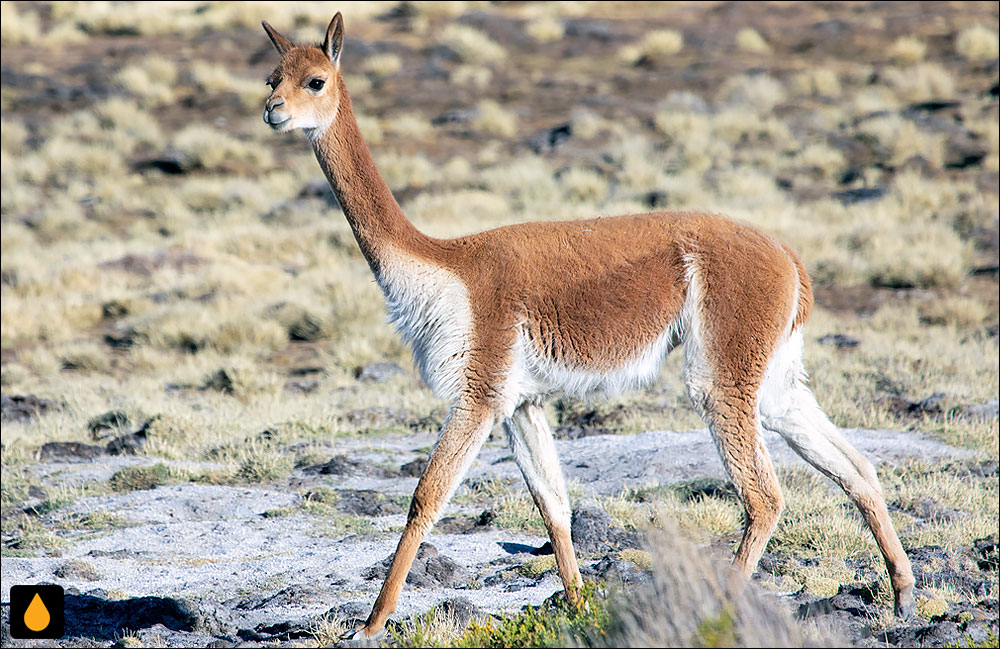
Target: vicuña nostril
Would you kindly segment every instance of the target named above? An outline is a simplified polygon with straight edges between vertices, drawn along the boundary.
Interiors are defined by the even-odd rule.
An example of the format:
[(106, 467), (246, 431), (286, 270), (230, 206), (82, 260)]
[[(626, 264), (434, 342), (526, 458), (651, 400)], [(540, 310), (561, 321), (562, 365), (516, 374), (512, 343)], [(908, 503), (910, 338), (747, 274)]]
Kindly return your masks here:
[(268, 103), (267, 109), (272, 110), (280, 106), (284, 105), (284, 99), (278, 98)]

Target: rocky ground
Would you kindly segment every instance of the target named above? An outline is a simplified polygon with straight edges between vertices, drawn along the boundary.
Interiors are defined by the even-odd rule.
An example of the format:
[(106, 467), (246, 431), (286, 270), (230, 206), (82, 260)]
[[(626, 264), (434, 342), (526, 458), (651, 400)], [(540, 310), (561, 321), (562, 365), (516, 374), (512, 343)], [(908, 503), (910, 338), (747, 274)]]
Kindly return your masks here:
[[(211, 469), (211, 464), (177, 463), (115, 452), (128, 436), (117, 437), (107, 448), (77, 443), (49, 443), (40, 450), (42, 461), (30, 467), (37, 485), (16, 511), (5, 507), (4, 516), (28, 516), (55, 530), (68, 543), (43, 557), (3, 557), (4, 600), (9, 602), (9, 586), (20, 583), (59, 583), (67, 589), (67, 634), (60, 646), (112, 646), (128, 633), (147, 646), (291, 646), (314, 636), (322, 619), (357, 620), (365, 619), (387, 569), (432, 434), (362, 437), (340, 444), (336, 456), (294, 470), (286, 482), (259, 487), (187, 483), (165, 484), (112, 495), (83, 497), (57, 513), (39, 506), (61, 488), (113, 479), (128, 467), (163, 465), (186, 471)], [(442, 606), (464, 624), (472, 616), (501, 615), (527, 604), (538, 605), (562, 587), (553, 568), (537, 559), (551, 552), (541, 537), (498, 527), (490, 504), (464, 497), (484, 484), (509, 483), (519, 491), (518, 472), (504, 444), (494, 439), (484, 448), (462, 489), (419, 553), (394, 619), (402, 620)], [(573, 535), (587, 577), (627, 586), (649, 578), (645, 569), (619, 555), (622, 549), (643, 547), (643, 535), (620, 528), (592, 499), (621, 493), (623, 489), (685, 483), (703, 490), (726, 490), (721, 465), (706, 431), (655, 431), (634, 435), (588, 434), (584, 427), (556, 442), (569, 481), (586, 493), (573, 515)], [(997, 600), (988, 598), (997, 574), (997, 536), (951, 551), (932, 546), (909, 549), (920, 589), (950, 587), (968, 596), (960, 603), (945, 604), (932, 621), (921, 617), (872, 632), (872, 622), (878, 618), (877, 575), (872, 571), (869, 580), (842, 584), (835, 596), (820, 598), (799, 587), (780, 592), (790, 557), (765, 554), (758, 579), (770, 582), (775, 598), (802, 618), (819, 621), (858, 646), (943, 646), (965, 641), (982, 642), (997, 631)], [(891, 431), (846, 430), (847, 438), (879, 465), (912, 458), (952, 461), (957, 470), (996, 476), (996, 461), (980, 461), (974, 453), (915, 435)], [(72, 530), (56, 523), (111, 512), (119, 519), (118, 527), (97, 533)], [(778, 467), (804, 465), (777, 436), (766, 439)], [(4, 646), (35, 646), (8, 638), (8, 605), (4, 605)], [(351, 528), (359, 519), (371, 527)]]

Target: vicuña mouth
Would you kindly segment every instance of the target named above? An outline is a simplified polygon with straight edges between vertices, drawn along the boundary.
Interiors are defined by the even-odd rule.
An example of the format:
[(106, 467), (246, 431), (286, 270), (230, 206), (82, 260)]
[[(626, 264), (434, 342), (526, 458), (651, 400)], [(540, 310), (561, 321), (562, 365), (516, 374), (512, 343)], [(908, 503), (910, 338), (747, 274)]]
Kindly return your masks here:
[(274, 121), (274, 114), (268, 114), (264, 120), (272, 129), (277, 130), (281, 129), (284, 126), (291, 120), (290, 116), (285, 117), (279, 121)]

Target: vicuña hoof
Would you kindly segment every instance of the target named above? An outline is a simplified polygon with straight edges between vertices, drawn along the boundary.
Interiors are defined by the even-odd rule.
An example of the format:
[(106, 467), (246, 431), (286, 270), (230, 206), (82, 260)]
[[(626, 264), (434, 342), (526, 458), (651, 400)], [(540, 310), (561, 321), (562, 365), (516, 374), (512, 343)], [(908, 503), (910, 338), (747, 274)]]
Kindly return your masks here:
[(366, 626), (362, 626), (345, 633), (337, 644), (338, 647), (359, 647), (374, 647), (378, 646), (379, 641), (385, 633), (384, 629), (377, 632), (369, 632)]
[(914, 589), (912, 585), (897, 592), (895, 598), (894, 612), (896, 617), (902, 620), (906, 620), (912, 617), (915, 612), (915, 606)]

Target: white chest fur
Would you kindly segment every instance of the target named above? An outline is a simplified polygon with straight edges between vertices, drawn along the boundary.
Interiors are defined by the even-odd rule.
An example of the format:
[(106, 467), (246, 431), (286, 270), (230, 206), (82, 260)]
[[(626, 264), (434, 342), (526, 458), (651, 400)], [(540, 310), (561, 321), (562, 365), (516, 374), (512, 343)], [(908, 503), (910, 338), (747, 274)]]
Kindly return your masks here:
[(384, 264), (378, 281), (387, 299), (389, 318), (403, 339), (412, 349), (419, 372), (436, 396), (451, 401), (458, 397), (463, 383), (463, 374), (467, 365), (472, 333), (472, 319), (469, 297), (465, 285), (452, 273), (438, 266), (403, 255), (397, 255)]

